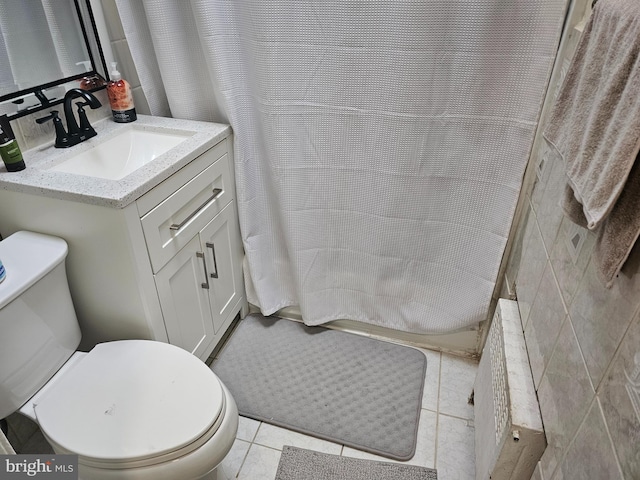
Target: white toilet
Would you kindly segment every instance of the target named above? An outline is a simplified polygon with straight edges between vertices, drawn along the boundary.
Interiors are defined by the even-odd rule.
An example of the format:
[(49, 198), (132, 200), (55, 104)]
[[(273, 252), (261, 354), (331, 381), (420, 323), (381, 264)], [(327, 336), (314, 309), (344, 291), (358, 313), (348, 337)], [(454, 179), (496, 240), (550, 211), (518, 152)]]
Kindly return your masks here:
[(0, 420), (18, 410), (36, 421), (56, 453), (78, 454), (80, 478), (89, 480), (116, 479), (144, 480), (217, 478), (216, 468), (233, 445), (238, 425), (238, 411), (231, 394), (210, 369), (196, 357), (178, 347), (160, 342), (141, 340), (112, 341), (100, 344), (87, 353), (76, 352), (81, 336), (68, 287), (65, 266), (68, 245), (60, 238), (29, 232), (18, 232), (0, 242), (0, 256), (8, 275), (0, 285)]

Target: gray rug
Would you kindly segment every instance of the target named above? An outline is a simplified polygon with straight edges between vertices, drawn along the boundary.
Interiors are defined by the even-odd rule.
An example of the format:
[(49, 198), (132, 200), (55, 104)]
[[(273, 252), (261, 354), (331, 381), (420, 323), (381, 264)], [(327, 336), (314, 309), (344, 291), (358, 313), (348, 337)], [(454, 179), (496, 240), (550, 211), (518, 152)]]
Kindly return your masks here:
[(308, 327), (297, 322), (254, 314), (243, 319), (212, 365), (212, 369), (229, 389), (237, 403), (241, 415), (397, 460), (409, 460), (414, 454), (426, 367), (426, 357), (420, 350), (321, 327)]
[(321, 453), (289, 446), (284, 446), (275, 480), (403, 480), (437, 480), (437, 470), (415, 466), (357, 459)]

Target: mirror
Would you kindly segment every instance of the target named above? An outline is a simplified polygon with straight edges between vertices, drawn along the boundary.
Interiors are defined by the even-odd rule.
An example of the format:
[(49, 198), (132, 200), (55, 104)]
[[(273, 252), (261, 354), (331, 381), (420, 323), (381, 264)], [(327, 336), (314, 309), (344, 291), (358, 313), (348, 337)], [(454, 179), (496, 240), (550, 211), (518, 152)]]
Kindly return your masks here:
[(67, 89), (80, 87), (92, 90), (103, 88), (106, 69), (92, 11), (88, 0), (0, 0), (0, 114), (6, 114), (12, 119), (33, 113), (61, 102)]

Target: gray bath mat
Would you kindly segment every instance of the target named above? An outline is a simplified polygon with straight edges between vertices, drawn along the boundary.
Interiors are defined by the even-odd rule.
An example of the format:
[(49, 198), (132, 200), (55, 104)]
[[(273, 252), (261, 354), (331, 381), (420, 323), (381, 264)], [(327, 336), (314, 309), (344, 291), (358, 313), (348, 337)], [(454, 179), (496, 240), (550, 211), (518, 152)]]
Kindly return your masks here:
[(437, 470), (415, 466), (357, 459), (321, 453), (289, 446), (284, 446), (275, 480), (373, 480), (437, 480)]
[(241, 415), (398, 460), (409, 460), (414, 454), (426, 367), (426, 356), (419, 350), (321, 327), (308, 327), (297, 322), (254, 314), (243, 319), (211, 367), (232, 393)]

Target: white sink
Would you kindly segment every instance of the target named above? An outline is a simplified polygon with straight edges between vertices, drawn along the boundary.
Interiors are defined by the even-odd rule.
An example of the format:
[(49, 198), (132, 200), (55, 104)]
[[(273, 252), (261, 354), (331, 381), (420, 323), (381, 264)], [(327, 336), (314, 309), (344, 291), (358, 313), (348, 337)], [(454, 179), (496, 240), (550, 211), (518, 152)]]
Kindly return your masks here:
[[(89, 149), (76, 154), (49, 170), (114, 180), (121, 179), (160, 156), (190, 137), (194, 133), (181, 131), (177, 132), (167, 129), (160, 131), (151, 131), (138, 129), (133, 125), (120, 133), (101, 142)], [(94, 142), (100, 140), (99, 135), (90, 141)]]

